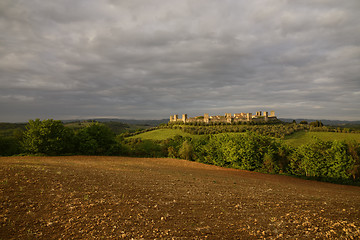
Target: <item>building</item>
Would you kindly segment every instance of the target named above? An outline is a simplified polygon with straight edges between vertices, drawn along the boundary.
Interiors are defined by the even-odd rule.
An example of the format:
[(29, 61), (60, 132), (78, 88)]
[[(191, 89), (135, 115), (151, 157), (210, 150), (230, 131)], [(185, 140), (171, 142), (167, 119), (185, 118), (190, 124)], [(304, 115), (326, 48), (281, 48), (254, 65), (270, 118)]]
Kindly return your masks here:
[(170, 122), (181, 122), (185, 123), (202, 122), (206, 123), (221, 122), (225, 123), (248, 122), (252, 121), (257, 122), (269, 122), (277, 120), (277, 118), (275, 115), (275, 111), (271, 111), (269, 116), (268, 112), (264, 111), (264, 112), (259, 111), (254, 115), (251, 113), (236, 113), (232, 115), (231, 113), (227, 113), (226, 112), (224, 116), (211, 116), (210, 117), (208, 113), (206, 113), (202, 116), (198, 116), (190, 118), (188, 118), (187, 114), (183, 114), (181, 119), (177, 116), (179, 115), (174, 115), (170, 116)]

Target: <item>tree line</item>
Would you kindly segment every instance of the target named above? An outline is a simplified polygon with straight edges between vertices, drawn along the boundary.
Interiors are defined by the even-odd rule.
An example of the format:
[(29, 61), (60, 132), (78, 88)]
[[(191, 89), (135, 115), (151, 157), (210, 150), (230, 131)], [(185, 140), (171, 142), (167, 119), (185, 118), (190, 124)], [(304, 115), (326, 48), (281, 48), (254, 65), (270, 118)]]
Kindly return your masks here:
[(278, 124), (252, 124), (254, 125), (246, 124), (237, 124), (233, 125), (229, 124), (219, 125), (201, 125), (197, 126), (184, 124), (171, 124), (165, 127), (175, 129), (179, 129), (187, 133), (198, 135), (204, 135), (226, 133), (239, 133), (249, 131), (268, 136), (273, 137), (280, 138), (284, 138), (289, 135), (295, 132), (305, 130), (309, 130), (308, 126), (296, 124), (282, 124), (276, 123)]
[(208, 124), (201, 122), (193, 122), (189, 123), (177, 122), (173, 122), (163, 126), (164, 128), (179, 129), (187, 133), (199, 135), (216, 134), (222, 133), (241, 132), (252, 131), (260, 134), (278, 138), (284, 138), (298, 131), (323, 132), (331, 132), (354, 133), (359, 133), (359, 131), (355, 129), (326, 126), (320, 121), (317, 120), (313, 122), (302, 121), (298, 125), (294, 119), (293, 123), (286, 123), (278, 121), (266, 123), (267, 122), (239, 122), (231, 123), (219, 122), (215, 122)]
[(244, 130), (242, 134), (225, 133), (205, 135), (195, 138), (178, 136), (162, 141), (134, 139), (126, 138), (124, 134), (117, 135), (104, 124), (94, 122), (81, 129), (72, 129), (65, 127), (61, 121), (51, 119), (41, 121), (37, 119), (28, 122), (23, 133), (11, 138), (0, 138), (0, 155), (13, 155), (17, 154), (32, 155), (107, 155), (143, 157), (165, 157), (178, 158), (225, 167), (276, 174), (286, 174), (333, 182), (348, 183), (360, 183), (360, 144), (356, 142), (330, 141), (316, 140), (308, 144), (297, 147), (289, 146), (279, 139), (260, 134), (255, 131)]

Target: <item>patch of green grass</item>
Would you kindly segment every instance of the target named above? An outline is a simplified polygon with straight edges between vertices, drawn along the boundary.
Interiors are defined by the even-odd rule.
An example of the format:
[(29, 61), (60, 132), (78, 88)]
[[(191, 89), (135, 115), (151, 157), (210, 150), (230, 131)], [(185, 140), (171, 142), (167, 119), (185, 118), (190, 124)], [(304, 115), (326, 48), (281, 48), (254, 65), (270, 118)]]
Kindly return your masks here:
[[(305, 144), (312, 142), (316, 138), (326, 141), (343, 140), (350, 141), (354, 140), (360, 143), (360, 134), (356, 133), (345, 133), (323, 132), (311, 132), (299, 131), (285, 138), (285, 142), (288, 144), (296, 147)], [(181, 131), (180, 129), (158, 129), (151, 131), (147, 132), (130, 137), (131, 138), (137, 138), (155, 140), (165, 140), (169, 138), (172, 138), (177, 135), (180, 135), (184, 137), (190, 137), (195, 138), (203, 135), (195, 135)], [(242, 134), (244, 133), (228, 133), (226, 134), (235, 135)]]
[(314, 141), (314, 137), (320, 139), (324, 141), (330, 141), (339, 140), (352, 141), (354, 140), (360, 143), (360, 134), (356, 133), (346, 133), (324, 132), (310, 132), (300, 131), (302, 132), (297, 132), (285, 138), (285, 142), (288, 144), (296, 147)]
[(165, 140), (169, 138), (172, 138), (177, 135), (180, 135), (184, 137), (196, 137), (199, 135), (194, 135), (187, 133), (184, 132), (179, 129), (158, 129), (156, 130), (155, 130), (143, 133), (130, 137), (128, 138), (137, 138), (154, 140)]

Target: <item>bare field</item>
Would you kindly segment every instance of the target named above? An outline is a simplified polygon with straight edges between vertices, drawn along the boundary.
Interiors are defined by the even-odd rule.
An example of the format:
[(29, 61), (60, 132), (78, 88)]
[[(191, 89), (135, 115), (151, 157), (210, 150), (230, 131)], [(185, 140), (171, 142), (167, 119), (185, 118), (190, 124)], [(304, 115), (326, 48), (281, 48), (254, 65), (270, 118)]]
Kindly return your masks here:
[(227, 169), (176, 159), (152, 159), (142, 158), (70, 156), (72, 157), (14, 157), (0, 158), (0, 239), (173, 239), (340, 239), (360, 239), (360, 187), (339, 185), (298, 179), (285, 176), (269, 175), (231, 169)]

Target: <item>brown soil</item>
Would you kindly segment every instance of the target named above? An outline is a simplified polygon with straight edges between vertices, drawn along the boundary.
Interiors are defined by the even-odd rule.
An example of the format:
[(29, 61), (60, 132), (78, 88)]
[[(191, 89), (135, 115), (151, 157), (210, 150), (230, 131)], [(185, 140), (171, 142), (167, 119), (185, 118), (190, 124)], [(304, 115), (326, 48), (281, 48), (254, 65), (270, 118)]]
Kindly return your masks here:
[(183, 239), (314, 239), (360, 239), (360, 187), (339, 185), (305, 180), (284, 176), (279, 176), (222, 168), (176, 159), (147, 159), (116, 157), (93, 157), (78, 156), (74, 157), (18, 157), (0, 158), (0, 239)]

